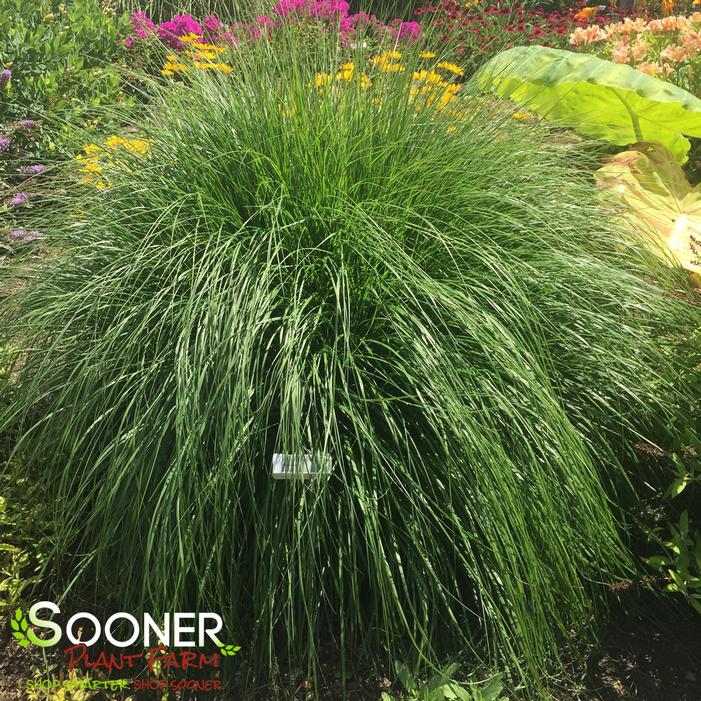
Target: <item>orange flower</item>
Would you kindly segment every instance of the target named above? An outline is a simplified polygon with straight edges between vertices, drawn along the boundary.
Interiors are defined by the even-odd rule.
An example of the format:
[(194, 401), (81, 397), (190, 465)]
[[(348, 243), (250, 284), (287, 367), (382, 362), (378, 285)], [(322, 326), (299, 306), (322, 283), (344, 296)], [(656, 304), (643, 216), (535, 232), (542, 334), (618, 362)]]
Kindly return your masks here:
[(690, 57), (688, 50), (683, 46), (681, 46), (672, 44), (667, 47), (660, 53), (660, 57), (673, 63), (679, 63), (688, 60)]
[[(589, 20), (597, 14), (598, 10), (598, 6), (588, 6), (590, 7), (585, 7), (578, 11), (575, 15), (575, 19), (580, 20)], [(698, 1), (701, 2), (701, 0)]]
[(647, 54), (649, 47), (646, 41), (642, 39), (638, 39), (631, 48), (631, 55), (633, 59), (637, 62), (642, 61)]
[(630, 62), (629, 48), (622, 40), (612, 49), (611, 60), (615, 63), (626, 64)]
[(637, 69), (646, 74), (652, 76), (656, 76), (661, 72), (662, 68), (658, 63), (654, 62), (650, 62), (646, 61), (641, 63), (636, 66)]
[(687, 31), (683, 36), (683, 44), (690, 54), (698, 53), (701, 49), (701, 36), (698, 32), (692, 31)]
[(569, 43), (575, 46), (585, 46), (591, 43), (605, 39), (607, 35), (601, 28), (596, 25), (592, 25), (585, 28), (578, 27), (570, 36)]

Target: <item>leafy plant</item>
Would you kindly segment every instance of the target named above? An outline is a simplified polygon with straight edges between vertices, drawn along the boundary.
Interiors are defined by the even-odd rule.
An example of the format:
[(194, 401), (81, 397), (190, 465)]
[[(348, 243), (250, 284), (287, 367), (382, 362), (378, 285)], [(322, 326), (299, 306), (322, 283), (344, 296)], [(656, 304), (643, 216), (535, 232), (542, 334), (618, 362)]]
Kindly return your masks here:
[[(17, 608), (25, 599), (30, 590), (43, 581), (42, 568), (49, 550), (51, 526), (47, 510), (43, 486), (20, 475), (17, 464), (6, 463), (2, 453), (6, 455), (9, 451), (10, 436), (0, 436), (0, 614), (0, 618), (15, 614)], [(0, 372), (0, 395), (4, 402), (13, 402), (12, 389), (6, 369), (2, 368)], [(8, 361), (8, 351), (4, 348), (0, 354), (3, 364)]]
[[(699, 531), (698, 508), (691, 512), (696, 518), (690, 516), (690, 508), (684, 508), (673, 523), (671, 517), (664, 526), (657, 526), (648, 530), (648, 535), (661, 549), (662, 553), (648, 558), (647, 563), (670, 581), (664, 590), (683, 596), (686, 600), (697, 612), (701, 613), (701, 529)], [(664, 494), (669, 509), (683, 493), (696, 492), (691, 498), (692, 505), (698, 498), (698, 488), (701, 483), (701, 463), (699, 459), (699, 450), (701, 443), (697, 443), (685, 447), (684, 452), (674, 453), (671, 455), (676, 472), (676, 476)]]
[[(408, 668), (404, 665), (397, 665), (397, 676), (406, 692), (401, 698), (406, 701), (503, 701), (503, 685), (499, 674), (482, 684), (456, 682), (453, 677), (460, 667), (455, 663), (438, 672), (426, 682), (422, 682), (411, 674)], [(388, 692), (382, 692), (381, 701), (396, 701)]]
[(599, 184), (625, 205), (624, 215), (627, 221), (655, 244), (653, 249), (661, 252), (665, 249), (675, 257), (687, 271), (693, 284), (701, 288), (701, 186), (691, 187), (684, 172), (672, 155), (663, 147), (657, 144), (640, 143), (632, 149), (615, 155), (596, 173)]
[[(319, 31), (317, 50), (310, 53), (282, 31), (277, 43), (256, 42), (226, 55), (232, 74), (192, 71), (166, 85), (154, 85), (149, 115), (131, 126), (149, 146), (141, 154), (118, 148), (104, 165), (102, 191), (70, 172), (46, 215), (54, 253), (1, 267), (2, 281), (29, 280), (2, 308), (2, 332), (17, 340), (15, 398), (2, 408), (1, 426), (19, 431), (17, 450), (31, 474), (55, 490), (59, 555), (83, 588), (109, 584), (128, 610), (218, 610), (230, 635), (250, 642), (252, 667), (269, 671), (277, 659), (316, 668), (323, 646), (337, 644), (344, 655), (435, 661), (463, 649), (526, 674), (551, 668), (574, 627), (581, 638), (602, 602), (604, 586), (628, 568), (612, 500), (629, 486), (618, 457), (621, 440), (645, 433), (651, 421), (674, 412), (684, 388), (661, 346), (674, 346), (697, 312), (668, 293), (685, 282), (641, 249), (635, 236), (611, 222), (590, 173), (587, 153), (553, 140), (546, 125), (527, 122), (449, 86), (440, 72), (421, 68), (420, 47), (387, 45), (377, 54), (343, 44), (334, 33)], [(275, 453), (325, 456), (332, 473), (308, 480), (272, 480), (271, 465)], [(131, 573), (115, 587), (114, 571)]]
[(67, 124), (87, 121), (96, 107), (125, 100), (118, 68), (114, 64), (122, 53), (121, 38), (128, 29), (128, 16), (116, 14), (107, 3), (100, 0), (74, 0), (65, 3), (49, 0), (30, 2), (23, 0), (5, 0), (0, 9), (0, 24), (3, 28), (3, 40), (0, 46), (0, 68), (11, 72), (11, 78), (6, 89), (0, 97), (0, 122), (9, 122), (16, 119), (44, 117), (46, 127), (52, 126), (52, 134), (46, 134), (45, 146), (61, 146), (68, 133)]
[(618, 145), (628, 145), (643, 141), (659, 143), (671, 151), (680, 163), (687, 161), (690, 143), (683, 135), (701, 137), (701, 100), (680, 88), (647, 75), (629, 66), (614, 63), (594, 56), (538, 46), (512, 48), (497, 55), (482, 68), (474, 79), (478, 87), (514, 101), (524, 108), (536, 112), (555, 124), (572, 128), (587, 136)]
[[(40, 582), (41, 578), (38, 574), (28, 575), (27, 573), (32, 565), (30, 552), (9, 543), (3, 542), (0, 545), (0, 613), (4, 614), (22, 600), (25, 590)], [(4, 499), (0, 499), (0, 509), (4, 509)]]

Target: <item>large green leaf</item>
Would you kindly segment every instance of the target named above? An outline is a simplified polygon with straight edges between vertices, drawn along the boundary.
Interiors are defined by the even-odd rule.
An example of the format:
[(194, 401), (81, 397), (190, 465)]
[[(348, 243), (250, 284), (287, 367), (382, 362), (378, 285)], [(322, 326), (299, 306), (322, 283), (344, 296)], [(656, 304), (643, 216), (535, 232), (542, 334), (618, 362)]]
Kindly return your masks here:
[(475, 80), (480, 89), (489, 90), (543, 116), (554, 123), (574, 128), (585, 135), (620, 145), (627, 145), (643, 141), (652, 141), (663, 144), (680, 163), (686, 162), (690, 144), (683, 134), (701, 137), (701, 100), (681, 88), (647, 75), (627, 65), (618, 64), (590, 55), (538, 46), (512, 48), (497, 55), (477, 73)]
[(691, 187), (682, 169), (676, 162), (672, 154), (658, 144), (640, 143), (634, 148), (616, 155), (596, 173), (599, 185), (615, 194), (626, 207), (626, 219), (639, 231), (659, 243), (664, 243), (687, 271), (692, 283), (701, 288), (701, 186)]

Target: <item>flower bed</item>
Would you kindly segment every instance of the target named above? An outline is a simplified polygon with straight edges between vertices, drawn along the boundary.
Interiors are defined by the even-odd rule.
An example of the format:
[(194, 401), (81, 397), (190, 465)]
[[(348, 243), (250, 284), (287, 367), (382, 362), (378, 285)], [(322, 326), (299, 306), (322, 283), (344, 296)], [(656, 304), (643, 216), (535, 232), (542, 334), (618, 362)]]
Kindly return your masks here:
[(500, 0), (484, 5), (477, 2), (459, 3), (454, 0), (442, 0), (436, 3), (429, 2), (417, 10), (417, 16), (434, 39), (446, 44), (459, 57), (476, 65), (505, 48), (525, 44), (537, 44), (556, 47), (565, 46), (571, 32), (592, 23), (596, 26), (604, 26), (630, 13), (613, 11), (607, 7), (602, 8), (587, 6), (585, 1), (580, 1), (573, 7), (559, 11), (555, 10), (549, 11), (519, 3), (510, 3)]
[(421, 34), (421, 25), (415, 21), (404, 21), (397, 18), (387, 23), (380, 21), (376, 16), (361, 12), (350, 14), (350, 4), (344, 0), (277, 0), (270, 14), (260, 15), (247, 22), (239, 22), (228, 25), (216, 16), (211, 14), (200, 21), (189, 14), (179, 14), (164, 22), (157, 24), (143, 12), (136, 12), (131, 15), (132, 33), (124, 42), (130, 48), (140, 41), (157, 39), (173, 49), (186, 49), (185, 38), (194, 36), (215, 44), (233, 44), (269, 37), (282, 27), (297, 24), (312, 23), (318, 31), (319, 26), (331, 31), (337, 31), (346, 43), (350, 43), (361, 31), (365, 36), (369, 31), (380, 40), (386, 38), (394, 40), (417, 40)]
[(569, 43), (578, 49), (604, 57), (616, 63), (628, 64), (647, 74), (667, 80), (696, 94), (701, 94), (701, 12), (695, 12), (688, 16), (670, 16), (648, 20), (643, 18), (627, 19), (604, 26), (592, 25), (575, 29), (569, 37)]

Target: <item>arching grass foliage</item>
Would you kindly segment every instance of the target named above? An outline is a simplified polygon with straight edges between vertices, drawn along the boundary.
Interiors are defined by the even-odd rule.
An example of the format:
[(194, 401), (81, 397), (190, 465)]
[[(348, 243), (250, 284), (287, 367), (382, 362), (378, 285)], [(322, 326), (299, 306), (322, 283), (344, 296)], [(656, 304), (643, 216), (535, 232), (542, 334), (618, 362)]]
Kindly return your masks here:
[[(678, 389), (670, 352), (691, 311), (665, 290), (684, 285), (617, 228), (600, 204), (586, 154), (546, 128), (448, 86), (451, 71), (424, 76), (410, 47), (401, 56), (343, 49), (321, 35), (313, 46), (284, 35), (222, 56), (234, 73), (192, 70), (156, 90), (148, 116), (134, 124), (139, 147), (113, 149), (108, 159), (97, 147), (54, 204), (44, 229), (51, 252), (2, 272), (22, 278), (15, 295), (2, 309), (2, 327), (17, 349), (15, 399), (3, 410), (3, 424), (20, 428), (19, 450), (55, 492), (63, 568), (74, 567), (79, 586), (110, 583), (127, 610), (215, 609), (225, 614), (229, 633), (265, 669), (278, 657), (313, 665), (330, 645), (377, 660), (413, 652), (430, 661), (467, 651), (532, 672), (546, 669), (573, 628), (581, 636), (601, 601), (602, 586), (628, 567), (613, 500), (628, 487), (621, 460), (631, 439), (674, 411)], [(334, 464), (331, 476), (304, 482), (271, 479), (272, 453), (326, 454)]]

